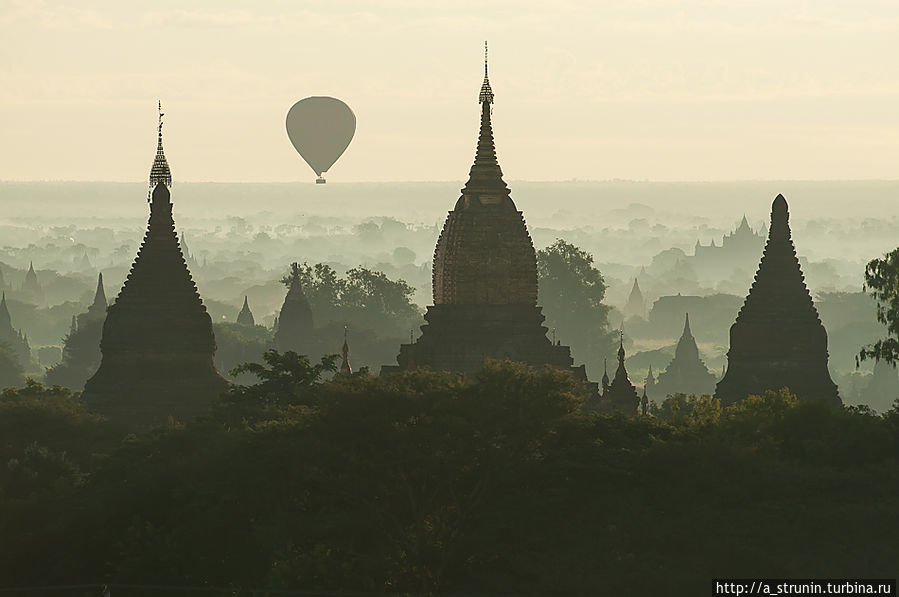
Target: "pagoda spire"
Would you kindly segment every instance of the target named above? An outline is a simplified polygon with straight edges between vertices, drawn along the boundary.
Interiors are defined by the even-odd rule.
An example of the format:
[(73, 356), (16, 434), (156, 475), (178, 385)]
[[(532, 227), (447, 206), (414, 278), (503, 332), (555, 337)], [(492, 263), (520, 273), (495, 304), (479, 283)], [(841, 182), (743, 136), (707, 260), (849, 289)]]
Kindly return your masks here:
[(172, 187), (172, 176), (164, 152), (162, 131), (164, 114), (161, 108), (161, 100), (158, 104), (159, 115), (158, 128), (158, 139), (156, 155), (150, 171), (148, 202), (152, 200), (152, 192), (158, 184), (163, 184), (167, 187)]
[(249, 307), (248, 302), (248, 298), (245, 294), (245, 300), (242, 308), (237, 317), (237, 323), (243, 325), (251, 326), (251, 327), (255, 325), (255, 320), (253, 315)]
[(339, 371), (339, 375), (343, 376), (352, 374), (352, 369), (350, 365), (348, 356), (349, 350), (347, 339), (347, 327), (345, 324), (344, 329), (344, 342), (342, 348), (342, 360), (341, 365)]
[(604, 358), (604, 373), (601, 380), (603, 395), (607, 390), (610, 384), (610, 380), (608, 376), (607, 365), (607, 360), (608, 359)]
[(94, 299), (92, 304), (88, 308), (88, 312), (89, 317), (101, 319), (105, 317), (108, 305), (103, 284), (102, 272), (98, 274), (98, 281)]
[(481, 109), (480, 129), (474, 163), (471, 168), (468, 181), (462, 190), (462, 196), (457, 204), (456, 209), (491, 205), (510, 206), (514, 208), (509, 189), (502, 177), (502, 171), (497, 160), (491, 118), (494, 96), (489, 80), (487, 58), (487, 45), (485, 40), (484, 78), (479, 94)]

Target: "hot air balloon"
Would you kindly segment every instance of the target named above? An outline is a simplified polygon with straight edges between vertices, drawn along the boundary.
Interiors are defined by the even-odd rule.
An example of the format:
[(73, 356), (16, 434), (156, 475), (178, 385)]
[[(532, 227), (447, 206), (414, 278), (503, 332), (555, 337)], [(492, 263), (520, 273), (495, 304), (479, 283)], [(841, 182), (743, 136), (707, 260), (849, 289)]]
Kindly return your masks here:
[(316, 183), (321, 184), (326, 182), (322, 175), (331, 167), (344, 152), (354, 136), (356, 119), (351, 109), (343, 101), (330, 97), (313, 96), (300, 100), (291, 107), (287, 114), (286, 125), (288, 136), (295, 149), (317, 175)]

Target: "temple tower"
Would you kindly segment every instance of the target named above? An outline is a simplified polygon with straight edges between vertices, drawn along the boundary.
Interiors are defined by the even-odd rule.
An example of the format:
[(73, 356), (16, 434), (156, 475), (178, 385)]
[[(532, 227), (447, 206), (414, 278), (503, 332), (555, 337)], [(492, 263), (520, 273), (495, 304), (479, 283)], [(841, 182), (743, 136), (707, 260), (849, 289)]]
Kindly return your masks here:
[(44, 302), (44, 292), (38, 280), (32, 261), (29, 266), (29, 270), (27, 271), (21, 288), (22, 294), (28, 302), (41, 306)]
[(352, 369), (349, 360), (349, 349), (347, 339), (347, 325), (344, 328), (344, 342), (342, 348), (342, 359), (338, 374), (342, 376), (348, 376), (352, 374)]
[(711, 395), (715, 392), (716, 378), (708, 369), (700, 357), (697, 345), (691, 331), (689, 321), (689, 314), (686, 314), (683, 333), (677, 344), (674, 357), (665, 371), (659, 375), (654, 391), (662, 398), (676, 393), (693, 394), (697, 396)]
[(645, 318), (645, 300), (638, 283), (637, 277), (635, 280), (625, 308), (625, 318), (636, 317)]
[(626, 415), (632, 416), (636, 415), (641, 401), (634, 386), (629, 379), (625, 364), (625, 351), (623, 347), (623, 332), (620, 337), (620, 343), (618, 353), (618, 366), (611, 382), (607, 387), (604, 379), (604, 390), (598, 401), (591, 407), (602, 412), (620, 412)]
[(241, 325), (245, 325), (251, 327), (255, 325), (255, 320), (253, 315), (248, 305), (248, 298), (249, 297), (245, 296), (245, 301), (242, 308), (237, 317), (237, 323)]
[(475, 157), (468, 179), (453, 210), (449, 212), (435, 249), (432, 274), (433, 305), (428, 307), (421, 336), (413, 343), (401, 345), (396, 365), (382, 367), (383, 373), (422, 367), (473, 374), (481, 369), (488, 358), (509, 359), (537, 366), (548, 365), (572, 370), (577, 377), (586, 381), (584, 366), (574, 368), (569, 347), (549, 342), (541, 308), (537, 304), (537, 268), (536, 253), (522, 214), (514, 204), (497, 159), (491, 121), (493, 94), (488, 77), (485, 45), (484, 78), (479, 92), (480, 126)]
[(172, 182), (162, 143), (162, 114), (160, 106), (157, 153), (150, 174), (150, 215), (146, 234), (124, 285), (114, 303), (108, 309), (101, 340), (102, 364), (85, 385), (84, 400), (91, 409), (111, 417), (142, 426), (164, 423), (170, 416), (180, 419), (203, 413), (211, 402), (227, 388), (227, 383), (216, 371), (213, 360), (216, 346), (211, 321), (186, 265), (175, 232), (169, 188)]
[(275, 346), (280, 352), (291, 351), (308, 355), (313, 327), (313, 319), (310, 305), (304, 293), (301, 280), (301, 271), (298, 263), (292, 263), (290, 273), (283, 281), (289, 288), (278, 316), (274, 339)]
[(768, 390), (777, 390), (786, 386), (801, 399), (822, 400), (835, 405), (842, 404), (828, 370), (827, 336), (804, 281), (791, 235), (787, 202), (781, 194), (773, 201), (768, 239), (752, 286), (742, 308), (730, 330), (730, 344), (726, 374), (718, 384), (715, 395), (725, 405), (733, 404), (751, 394), (761, 394)]

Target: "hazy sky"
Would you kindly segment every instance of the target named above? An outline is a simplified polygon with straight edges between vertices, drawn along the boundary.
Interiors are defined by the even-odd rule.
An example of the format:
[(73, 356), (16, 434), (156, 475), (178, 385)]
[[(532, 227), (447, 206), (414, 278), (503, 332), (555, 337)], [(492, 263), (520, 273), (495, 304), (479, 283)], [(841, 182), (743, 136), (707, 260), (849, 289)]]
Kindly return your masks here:
[(176, 181), (310, 181), (315, 177), (288, 142), (283, 121), (292, 103), (308, 95), (334, 95), (349, 104), (357, 116), (356, 138), (328, 175), (330, 181), (464, 180), (475, 151), (483, 39), (489, 39), (491, 79), (496, 96), (494, 123), (498, 152), (507, 180), (627, 179), (674, 180), (897, 178), (899, 170), (899, 1), (652, 0), (595, 2), (362, 0), (156, 2), (0, 0), (0, 180), (145, 180), (154, 154), (157, 97), (166, 111), (166, 150)]

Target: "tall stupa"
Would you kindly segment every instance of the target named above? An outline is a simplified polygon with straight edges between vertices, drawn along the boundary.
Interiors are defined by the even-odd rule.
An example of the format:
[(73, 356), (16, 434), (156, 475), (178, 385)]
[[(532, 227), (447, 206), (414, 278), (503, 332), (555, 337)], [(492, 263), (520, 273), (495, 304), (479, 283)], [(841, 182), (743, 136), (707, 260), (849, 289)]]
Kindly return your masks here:
[(784, 195), (778, 195), (772, 204), (771, 221), (767, 242), (753, 283), (743, 306), (730, 330), (730, 344), (726, 374), (718, 384), (715, 393), (723, 405), (733, 404), (750, 394), (759, 395), (768, 390), (777, 390), (786, 387), (801, 399), (825, 401), (834, 405), (841, 405), (837, 387), (832, 380), (828, 368), (827, 334), (807, 289), (791, 236), (788, 207)]
[(85, 384), (84, 399), (90, 409), (113, 418), (142, 426), (164, 423), (168, 418), (183, 419), (205, 412), (208, 406), (228, 385), (215, 369), (213, 360), (216, 347), (211, 321), (186, 264), (175, 232), (170, 195), (172, 177), (163, 151), (162, 130), (162, 112), (160, 106), (157, 153), (150, 172), (150, 215), (146, 234), (124, 285), (114, 303), (109, 307), (103, 327), (101, 344), (102, 360), (99, 369)]
[(494, 98), (488, 75), (485, 43), (484, 78), (479, 92), (480, 128), (475, 158), (468, 179), (453, 210), (449, 212), (435, 249), (432, 274), (433, 305), (428, 307), (421, 336), (415, 342), (401, 345), (396, 365), (382, 367), (382, 373), (423, 367), (473, 374), (482, 368), (487, 358), (508, 359), (538, 366), (549, 365), (570, 370), (580, 379), (586, 380), (584, 365), (574, 367), (569, 347), (552, 343), (547, 337), (542, 310), (537, 304), (537, 270), (536, 253), (522, 214), (514, 204), (497, 159), (491, 121)]

